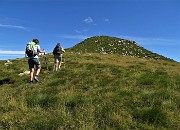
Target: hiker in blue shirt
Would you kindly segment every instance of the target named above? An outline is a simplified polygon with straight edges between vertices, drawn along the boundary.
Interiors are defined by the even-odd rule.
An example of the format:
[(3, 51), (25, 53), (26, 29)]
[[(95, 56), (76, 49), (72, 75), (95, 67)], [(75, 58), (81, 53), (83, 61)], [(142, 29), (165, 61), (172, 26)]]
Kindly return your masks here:
[(65, 52), (65, 51), (61, 45), (59, 44), (61, 43), (57, 43), (57, 44), (54, 49), (53, 52), (55, 65), (54, 66), (54, 70), (56, 70), (56, 71), (61, 68), (62, 58), (62, 53)]
[[(34, 78), (34, 80), (38, 82), (39, 81), (38, 78), (41, 68), (39, 57), (39, 55), (38, 57), (39, 53), (45, 53), (45, 51), (40, 49), (40, 45), (37, 43), (39, 43), (38, 39), (33, 39), (33, 41), (28, 43), (28, 45), (30, 45), (29, 49), (30, 48), (31, 48), (30, 51), (34, 50), (33, 51), (33, 53), (31, 54), (28, 53), (28, 49), (26, 47), (26, 53), (28, 56), (28, 61), (30, 72), (30, 82), (28, 83), (32, 83), (33, 81), (33, 76)], [(37, 72), (36, 70), (36, 75), (34, 76), (34, 66), (36, 66)]]

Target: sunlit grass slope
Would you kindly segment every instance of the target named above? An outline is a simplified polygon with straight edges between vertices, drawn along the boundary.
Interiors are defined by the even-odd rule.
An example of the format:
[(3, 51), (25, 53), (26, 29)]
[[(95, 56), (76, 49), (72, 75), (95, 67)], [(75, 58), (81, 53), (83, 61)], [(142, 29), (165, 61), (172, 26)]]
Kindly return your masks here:
[(21, 130), (25, 129), (32, 130), (37, 129), (48, 130), (52, 129), (93, 130), (111, 129), (126, 130), (130, 129), (159, 130), (176, 130), (180, 129), (180, 67), (179, 63), (161, 60), (156, 60), (139, 58), (127, 56), (121, 56), (113, 54), (85, 53), (81, 54), (71, 51), (67, 51), (64, 55), (65, 64), (62, 65), (62, 69), (57, 72), (53, 72), (53, 56), (50, 54), (47, 55), (49, 71), (46, 70), (46, 65), (42, 56), (41, 58), (42, 68), (38, 83), (28, 84), (29, 75), (19, 76), (18, 74), (28, 69), (27, 63), (27, 59), (21, 59), (11, 60), (12, 64), (6, 66), (3, 64), (7, 61), (0, 61), (0, 129), (16, 129)]

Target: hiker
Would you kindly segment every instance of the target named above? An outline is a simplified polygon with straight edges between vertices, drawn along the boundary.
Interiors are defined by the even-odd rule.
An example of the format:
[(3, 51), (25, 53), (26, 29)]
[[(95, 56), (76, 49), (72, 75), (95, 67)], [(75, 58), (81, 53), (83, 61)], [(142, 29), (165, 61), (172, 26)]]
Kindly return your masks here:
[[(32, 51), (33, 49), (33, 54), (29, 54), (29, 52), (26, 46), (26, 53), (28, 56), (28, 61), (30, 72), (30, 79), (29, 83), (32, 83), (33, 81), (33, 76), (34, 78), (34, 80), (38, 82), (39, 81), (38, 78), (40, 71), (41, 67), (39, 58), (38, 54), (39, 56), (39, 53), (45, 53), (45, 52), (44, 50), (40, 50), (40, 47), (38, 39), (33, 39), (33, 41), (29, 42), (27, 46), (29, 45), (31, 48)], [(37, 72), (36, 70), (36, 75), (34, 76), (34, 66), (36, 66)]]
[(65, 52), (65, 51), (61, 45), (59, 44), (61, 43), (57, 43), (57, 44), (54, 49), (53, 52), (54, 57), (54, 61), (55, 65), (54, 66), (54, 70), (58, 71), (56, 70), (61, 69), (62, 57), (62, 53)]

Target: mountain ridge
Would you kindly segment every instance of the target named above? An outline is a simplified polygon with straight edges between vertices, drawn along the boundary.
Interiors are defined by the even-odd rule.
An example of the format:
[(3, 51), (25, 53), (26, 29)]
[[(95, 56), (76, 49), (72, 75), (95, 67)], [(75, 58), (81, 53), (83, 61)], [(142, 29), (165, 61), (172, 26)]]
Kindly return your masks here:
[(156, 59), (172, 61), (174, 61), (174, 60), (161, 55), (150, 51), (141, 46), (137, 43), (134, 41), (120, 38), (109, 36), (94, 36), (89, 38), (88, 38), (81, 42), (70, 48), (69, 49), (69, 50), (73, 50), (80, 53), (92, 53), (111, 54), (118, 54), (123, 56), (127, 56), (143, 58)]

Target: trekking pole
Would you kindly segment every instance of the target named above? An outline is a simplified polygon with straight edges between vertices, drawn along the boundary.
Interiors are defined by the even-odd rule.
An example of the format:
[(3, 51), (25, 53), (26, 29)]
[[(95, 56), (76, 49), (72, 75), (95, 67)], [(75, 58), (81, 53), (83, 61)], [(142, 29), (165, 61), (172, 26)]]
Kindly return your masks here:
[(65, 69), (65, 59), (63, 60), (64, 66)]
[[(48, 68), (48, 64), (46, 56), (46, 53), (44, 51), (44, 59), (47, 69), (48, 71), (49, 69)], [(44, 50), (44, 49), (43, 48), (43, 50)]]

